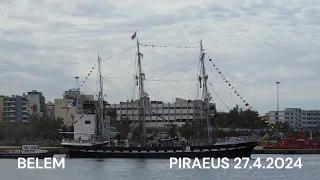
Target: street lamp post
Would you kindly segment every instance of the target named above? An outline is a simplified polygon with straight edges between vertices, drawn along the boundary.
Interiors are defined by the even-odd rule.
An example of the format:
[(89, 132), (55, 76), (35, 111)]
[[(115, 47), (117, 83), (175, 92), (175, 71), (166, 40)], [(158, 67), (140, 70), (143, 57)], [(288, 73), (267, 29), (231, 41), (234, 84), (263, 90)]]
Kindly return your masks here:
[(81, 77), (77, 76), (73, 78), (77, 79), (76, 80), (76, 89), (79, 90), (78, 83), (78, 79)]
[(278, 119), (279, 111), (279, 86), (280, 82), (278, 81), (274, 82), (277, 84), (277, 116), (276, 116)]

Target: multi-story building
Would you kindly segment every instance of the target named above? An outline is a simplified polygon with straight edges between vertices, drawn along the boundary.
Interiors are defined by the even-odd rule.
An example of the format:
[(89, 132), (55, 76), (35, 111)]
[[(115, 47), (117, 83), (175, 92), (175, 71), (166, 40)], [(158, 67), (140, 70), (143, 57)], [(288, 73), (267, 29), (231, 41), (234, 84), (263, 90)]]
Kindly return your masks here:
[(281, 111), (278, 112), (278, 119), (276, 119), (276, 115), (272, 116), (270, 116), (271, 112), (273, 114), (278, 111), (270, 111), (269, 113), (269, 122), (275, 122), (277, 121), (288, 122), (292, 128), (298, 129), (311, 130), (320, 130), (320, 110), (303, 110), (300, 108), (286, 108), (285, 110)]
[[(165, 103), (161, 101), (150, 101), (150, 99), (146, 97), (145, 104), (146, 116), (145, 121), (147, 127), (160, 127), (166, 124), (171, 123), (177, 124), (179, 126), (183, 125), (186, 122), (196, 120), (204, 119), (203, 101), (199, 100), (187, 100), (176, 98), (176, 101), (173, 103)], [(139, 122), (139, 101), (128, 101), (126, 102), (120, 102), (120, 104), (116, 104), (106, 105), (106, 109), (108, 110), (112, 109), (116, 109), (117, 113), (117, 119), (118, 121), (126, 119), (132, 120), (134, 122)], [(211, 103), (210, 108), (211, 110), (215, 110), (215, 104)]]
[(285, 122), (285, 120), (284, 111), (269, 111), (268, 116), (268, 122), (270, 123), (281, 122)]
[[(65, 124), (69, 126), (72, 125), (73, 121), (73, 118), (71, 117), (74, 117), (76, 112), (76, 107), (72, 106), (71, 108), (70, 104), (71, 104), (73, 100), (71, 99), (61, 99), (56, 98), (54, 104), (54, 117), (56, 121), (58, 118), (62, 118)], [(70, 108), (69, 110), (67, 109)]]
[(46, 117), (50, 120), (54, 120), (55, 119), (54, 116), (54, 103), (53, 103), (50, 101), (46, 103)]
[(3, 120), (3, 115), (4, 101), (4, 97), (6, 96), (0, 95), (0, 122), (4, 121)]
[(42, 93), (35, 90), (31, 90), (33, 91), (27, 93), (27, 97), (29, 105), (29, 114), (31, 117), (38, 118), (42, 118), (46, 116), (46, 109), (45, 98)]
[(82, 112), (83, 110), (83, 103), (81, 102), (88, 100), (93, 100), (95, 96), (91, 95), (84, 95), (78, 96), (79, 98), (77, 104), (77, 110), (75, 106), (70, 106), (73, 101), (78, 94), (79, 94), (79, 90), (75, 89), (70, 89), (63, 94), (63, 98), (59, 98), (55, 99), (53, 110), (54, 112), (54, 117), (56, 121), (58, 118), (62, 118), (65, 124), (69, 126), (73, 125), (75, 114), (76, 116), (76, 109), (78, 112)]
[(26, 97), (24, 96), (14, 96), (14, 95), (10, 97), (9, 96), (5, 96), (3, 99), (3, 105), (4, 103), (3, 110), (3, 121), (6, 122), (27, 122), (29, 121), (28, 108), (28, 102)]
[(70, 89), (64, 92), (63, 97), (63, 99), (74, 99), (79, 93), (79, 89), (75, 88), (71, 89)]

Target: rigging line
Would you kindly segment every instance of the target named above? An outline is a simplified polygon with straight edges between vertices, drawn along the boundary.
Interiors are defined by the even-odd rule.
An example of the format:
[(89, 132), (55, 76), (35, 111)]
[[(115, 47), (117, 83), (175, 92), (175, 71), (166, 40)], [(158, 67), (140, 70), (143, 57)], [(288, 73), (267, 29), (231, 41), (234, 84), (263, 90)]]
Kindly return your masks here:
[[(132, 61), (129, 61), (126, 66), (121, 66), (125, 68), (129, 66), (129, 64), (130, 66)], [(109, 73), (106, 75), (110, 75), (118, 71), (114, 71), (114, 72)], [(111, 67), (112, 66), (113, 68), (113, 65), (109, 64), (107, 64)], [(119, 63), (118, 62), (118, 64), (119, 64)]]
[(180, 46), (166, 45), (155, 45), (141, 44), (143, 48), (144, 47), (146, 46), (153, 47), (166, 47), (181, 48), (195, 48), (199, 47), (199, 45), (195, 46)]
[[(242, 100), (241, 104), (245, 102), (242, 101), (244, 100), (243, 96), (240, 96), (241, 102)], [(235, 89), (233, 85), (232, 88), (233, 86), (232, 90), (236, 90), (236, 87)], [(229, 79), (228, 82), (230, 85)], [(252, 107), (251, 105), (249, 108)], [(219, 71), (221, 72), (220, 69)], [(221, 76), (222, 78), (222, 73)], [(247, 103), (246, 101), (245, 103)], [(224, 76), (223, 75), (223, 77), (224, 77)], [(227, 79), (226, 78), (226, 80), (227, 80)], [(225, 82), (225, 81), (224, 80), (224, 82)], [(229, 87), (230, 87), (230, 86), (229, 85)], [(239, 92), (238, 91), (238, 93), (239, 93)], [(241, 100), (241, 98), (242, 98), (242, 99)]]
[(119, 77), (114, 77), (108, 76), (106, 77), (110, 79), (111, 78), (125, 78), (125, 79), (129, 77), (130, 77), (132, 76)]
[[(197, 81), (196, 84), (196, 88), (197, 86), (195, 94), (195, 99), (198, 99), (199, 97), (199, 91), (200, 81)], [(200, 61), (198, 61), (197, 75), (198, 77), (199, 75), (198, 76), (200, 69)]]
[(128, 94), (127, 93), (123, 91), (124, 90), (118, 88), (110, 81), (105, 78), (102, 79), (104, 80), (114, 88), (118, 90), (123, 92), (124, 94)]
[(226, 107), (229, 111), (231, 110), (226, 104), (215, 91), (211, 82), (208, 83), (212, 86), (210, 86), (213, 91), (220, 100)]
[[(82, 83), (80, 85), (80, 89), (82, 87), (85, 82), (86, 82), (90, 75), (97, 65), (97, 63), (95, 63), (91, 69), (90, 73), (88, 73), (88, 75), (84, 78), (86, 79), (82, 80)], [(104, 61), (108, 59), (110, 59), (117, 56), (119, 54), (125, 53), (125, 52), (134, 47), (136, 46), (131, 46), (131, 47), (115, 55), (109, 57), (105, 59), (100, 61), (100, 62)]]
[(107, 65), (114, 69), (129, 75), (132, 76), (133, 76), (133, 75), (124, 71), (125, 70), (118, 69), (110, 65)]
[[(145, 49), (155, 56), (162, 60), (168, 64), (177, 68), (179, 68), (179, 67), (167, 61), (160, 57), (159, 56), (160, 54), (159, 53), (156, 54), (159, 54), (159, 55), (156, 55), (155, 52), (151, 52), (149, 49), (145, 48)], [(185, 70), (181, 69), (184, 71), (190, 74), (195, 75), (189, 71), (191, 70)], [(164, 58), (165, 56), (162, 55)]]
[(147, 89), (149, 89), (149, 90), (155, 98), (157, 98), (157, 94), (156, 96), (155, 94), (147, 84), (145, 84)]
[(165, 101), (163, 97), (153, 88), (152, 87), (151, 85), (150, 88), (147, 84), (145, 85), (149, 87), (148, 88), (152, 89), (163, 101)]
[(128, 48), (123, 51), (118, 53), (103, 60), (100, 61), (103, 62), (107, 60), (115, 57), (128, 51), (134, 47), (136, 47), (134, 46), (136, 45), (132, 46)]
[[(189, 81), (196, 81), (196, 79), (183, 79), (179, 80), (166, 80), (164, 81), (171, 82), (176, 82)], [(164, 80), (150, 79), (144, 79), (147, 81), (162, 81)]]
[[(181, 67), (173, 71), (166, 73), (165, 73), (159, 76), (165, 76), (169, 74), (171, 74), (175, 72), (179, 71), (184, 68), (187, 66), (184, 66), (185, 67)], [(187, 65), (188, 66), (195, 64), (194, 63), (193, 61), (191, 64)]]
[[(160, 56), (164, 57), (166, 59), (170, 60), (171, 59), (175, 60), (179, 59), (177, 60), (182, 59), (186, 59), (186, 57), (181, 57), (182, 55), (177, 56), (177, 55), (172, 54), (168, 55), (170, 54), (166, 54), (166, 56), (161, 54), (161, 53), (158, 52), (153, 49), (155, 48), (148, 48), (149, 50), (159, 55)], [(190, 57), (189, 55), (188, 57)]]
[[(176, 90), (181, 93), (190, 98), (190, 96), (189, 96), (178, 89), (173, 86), (167, 82), (165, 81), (163, 81), (167, 83), (165, 84), (169, 84), (168, 85)], [(143, 61), (145, 60), (141, 61), (148, 66), (155, 74), (159, 77), (157, 73), (146, 63)], [(161, 77), (160, 77), (161, 79), (163, 78)]]
[[(220, 81), (219, 77), (214, 73), (214, 71), (213, 72), (209, 65), (207, 64), (207, 67), (209, 67), (208, 69), (214, 74), (215, 77), (217, 78), (215, 79), (218, 82), (222, 83), (222, 81)], [(228, 100), (230, 100), (230, 102), (232, 102), (232, 105), (234, 101), (229, 96), (226, 96), (228, 98)], [(223, 93), (218, 91), (220, 93), (223, 94)], [(206, 62), (207, 63), (207, 62)], [(225, 83), (225, 82), (224, 82)], [(225, 95), (225, 94), (224, 94)]]

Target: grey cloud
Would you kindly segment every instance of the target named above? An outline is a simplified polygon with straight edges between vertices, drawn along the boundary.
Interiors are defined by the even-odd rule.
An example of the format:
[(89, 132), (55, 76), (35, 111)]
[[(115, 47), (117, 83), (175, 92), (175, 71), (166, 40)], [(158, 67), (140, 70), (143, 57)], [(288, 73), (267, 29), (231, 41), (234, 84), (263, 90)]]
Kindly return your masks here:
[[(136, 43), (129, 38), (137, 28), (140, 42), (145, 44), (186, 46), (197, 45), (200, 38), (204, 40), (204, 46), (209, 56), (213, 58), (217, 66), (250, 104), (261, 113), (273, 108), (275, 93), (274, 79), (282, 81), (283, 104), (294, 105), (294, 98), (312, 100), (312, 94), (316, 94), (319, 89), (319, 60), (320, 56), (317, 52), (320, 46), (319, 41), (318, 2), (305, 1), (299, 1), (288, 4), (276, 4), (272, 1), (264, 1), (260, 4), (253, 1), (246, 6), (240, 1), (217, 3), (206, 1), (201, 5), (196, 1), (179, 1), (169, 4), (163, 1), (152, 2), (132, 1), (110, 2), (92, 1), (86, 4), (75, 0), (65, 1), (29, 1), (25, 4), (17, 6), (11, 0), (12, 6), (8, 3), (1, 7), (3, 11), (0, 21), (6, 23), (5, 27), (0, 27), (0, 85), (6, 84), (0, 93), (9, 94), (13, 93), (17, 94), (34, 89), (41, 91), (51, 100), (55, 97), (60, 97), (64, 90), (75, 86), (74, 76), (78, 75), (83, 80), (96, 60), (97, 56), (97, 45), (100, 44), (101, 57), (106, 58)], [(102, 67), (104, 74), (110, 73), (110, 83), (105, 82), (105, 90), (107, 94), (107, 99), (113, 102), (124, 101), (130, 97), (134, 85), (132, 74), (133, 70), (135, 50), (133, 49), (122, 55), (104, 62)], [(180, 70), (162, 77), (164, 79), (188, 79), (193, 77), (190, 73), (197, 73), (199, 49), (167, 49), (155, 48), (151, 49), (166, 57), (166, 61), (178, 66), (185, 66), (189, 73)], [(211, 66), (207, 68), (210, 80), (213, 84), (216, 92), (232, 107), (235, 103), (242, 104), (239, 99)], [(149, 95), (160, 100), (170, 101), (175, 97), (186, 98), (184, 94), (177, 91), (166, 83), (157, 81), (147, 82)], [(171, 72), (177, 69), (156, 57), (141, 47), (145, 62), (159, 74)], [(195, 97), (196, 81), (187, 81), (185, 82), (167, 82), (190, 96)], [(96, 71), (86, 80), (86, 89), (81, 89), (92, 94), (96, 93)], [(147, 74), (147, 78), (157, 79), (153, 71), (144, 66), (144, 70)], [(219, 109), (226, 109), (216, 96), (212, 93)], [(124, 73), (114, 69), (110, 66), (120, 69), (129, 73)], [(114, 79), (111, 76), (131, 77)], [(302, 83), (297, 85), (296, 80)]]

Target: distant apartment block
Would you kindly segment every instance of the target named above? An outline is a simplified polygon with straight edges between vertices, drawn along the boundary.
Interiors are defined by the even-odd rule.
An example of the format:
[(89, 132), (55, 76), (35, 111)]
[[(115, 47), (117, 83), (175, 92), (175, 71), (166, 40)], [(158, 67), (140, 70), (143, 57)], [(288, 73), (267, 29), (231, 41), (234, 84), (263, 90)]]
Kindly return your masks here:
[(79, 90), (75, 88), (71, 88), (73, 89), (70, 89), (64, 92), (63, 97), (63, 99), (73, 99), (79, 94)]
[(42, 93), (35, 90), (31, 90), (33, 91), (27, 93), (27, 98), (29, 105), (29, 114), (31, 117), (40, 118), (46, 117), (46, 109), (45, 98)]
[(285, 122), (289, 122), (290, 126), (296, 129), (315, 130), (320, 130), (320, 110), (303, 110), (300, 108), (286, 108), (285, 110), (277, 112), (278, 111), (270, 111), (269, 114), (268, 120), (271, 124), (277, 121)]
[(8, 97), (10, 96), (6, 96), (4, 97), (3, 98), (3, 121), (6, 122), (27, 122), (29, 121), (28, 108), (28, 102), (26, 97), (24, 96), (14, 96)]
[(53, 103), (50, 101), (46, 103), (46, 117), (50, 120), (54, 120), (55, 119), (54, 116), (54, 103)]
[[(152, 127), (156, 127), (163, 126), (170, 123), (170, 122), (176, 124), (180, 126), (187, 122), (200, 119), (205, 119), (203, 105), (203, 101), (199, 100), (188, 100), (177, 98), (174, 103), (165, 103), (162, 101), (152, 101), (148, 98), (146, 98), (146, 103), (145, 107), (146, 111), (146, 119), (145, 117), (146, 126)], [(106, 105), (106, 109), (108, 110), (112, 109), (116, 109), (117, 113), (117, 119), (118, 121), (126, 119), (130, 119), (134, 122), (139, 122), (139, 101), (128, 101), (126, 102), (120, 102), (120, 104), (116, 104)], [(213, 110), (217, 107), (212, 102), (210, 105), (210, 109)]]

